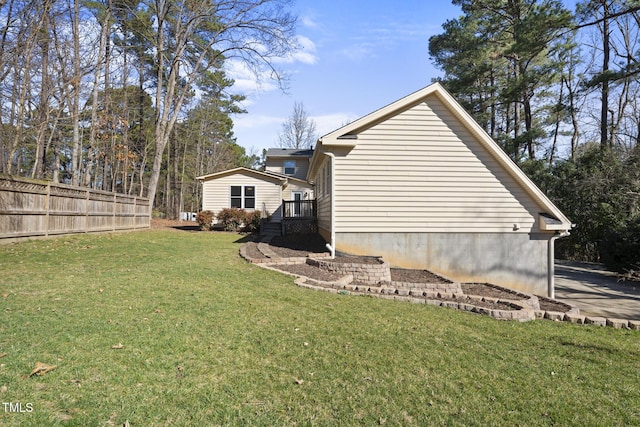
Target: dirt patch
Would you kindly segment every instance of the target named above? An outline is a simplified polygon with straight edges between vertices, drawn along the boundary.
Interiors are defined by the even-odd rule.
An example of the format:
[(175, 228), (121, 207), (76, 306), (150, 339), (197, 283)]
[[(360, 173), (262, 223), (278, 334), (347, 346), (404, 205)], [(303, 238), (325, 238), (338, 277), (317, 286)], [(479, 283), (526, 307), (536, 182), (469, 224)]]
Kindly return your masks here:
[(416, 283), (454, 283), (449, 280), (435, 274), (427, 270), (403, 269), (395, 268), (391, 268), (391, 278), (393, 282)]
[(151, 229), (162, 229), (178, 231), (200, 231), (200, 227), (196, 222), (190, 221), (171, 220), (161, 219), (153, 219), (150, 221)]

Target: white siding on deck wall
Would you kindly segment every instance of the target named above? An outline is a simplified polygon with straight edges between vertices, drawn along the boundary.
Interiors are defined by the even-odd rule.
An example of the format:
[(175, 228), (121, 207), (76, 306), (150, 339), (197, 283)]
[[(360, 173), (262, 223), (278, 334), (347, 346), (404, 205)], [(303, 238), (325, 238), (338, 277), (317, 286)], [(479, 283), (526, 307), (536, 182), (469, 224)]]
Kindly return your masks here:
[(539, 209), (532, 199), (464, 127), (458, 120), (434, 95), (422, 103), (358, 134), (357, 145), (346, 157), (336, 156), (336, 232), (373, 232), (377, 231), (396, 232), (531, 232), (536, 220)]
[(282, 196), (283, 200), (293, 200), (291, 193), (295, 191), (299, 191), (306, 195), (304, 199), (312, 200), (314, 197), (313, 189), (311, 185), (301, 185), (290, 181), (288, 185), (284, 188), (282, 192)]
[(203, 210), (210, 210), (217, 214), (220, 210), (230, 207), (230, 192), (231, 186), (256, 186), (256, 209), (262, 210), (264, 201), (269, 214), (273, 214), (280, 211), (278, 209), (281, 203), (281, 196), (280, 185), (275, 182), (262, 180), (252, 176), (239, 173), (230, 175), (203, 182)]

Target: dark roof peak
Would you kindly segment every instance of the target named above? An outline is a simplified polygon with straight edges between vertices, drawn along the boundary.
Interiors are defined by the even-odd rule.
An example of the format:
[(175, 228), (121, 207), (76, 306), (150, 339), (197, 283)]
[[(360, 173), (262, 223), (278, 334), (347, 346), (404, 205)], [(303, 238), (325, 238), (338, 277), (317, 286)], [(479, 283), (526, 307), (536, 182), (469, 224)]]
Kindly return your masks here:
[(268, 157), (287, 157), (291, 156), (302, 157), (312, 157), (313, 153), (313, 149), (295, 149), (273, 148), (268, 148), (266, 155)]

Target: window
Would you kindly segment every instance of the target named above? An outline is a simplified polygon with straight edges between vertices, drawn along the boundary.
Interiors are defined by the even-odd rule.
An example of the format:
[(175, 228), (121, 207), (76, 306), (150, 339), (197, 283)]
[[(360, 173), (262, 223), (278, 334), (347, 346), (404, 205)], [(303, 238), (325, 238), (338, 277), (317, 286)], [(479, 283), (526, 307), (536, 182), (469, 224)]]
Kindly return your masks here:
[(249, 209), (254, 209), (255, 207), (255, 187), (253, 186), (245, 186), (244, 189), (244, 208)]
[(231, 186), (231, 192), (230, 205), (232, 208), (236, 208), (255, 209), (256, 198), (255, 197), (255, 186)]
[(242, 187), (240, 186), (231, 186), (231, 202), (230, 206), (233, 208), (242, 208)]
[(289, 175), (294, 175), (295, 173), (295, 161), (293, 160), (288, 160), (284, 161), (284, 174)]

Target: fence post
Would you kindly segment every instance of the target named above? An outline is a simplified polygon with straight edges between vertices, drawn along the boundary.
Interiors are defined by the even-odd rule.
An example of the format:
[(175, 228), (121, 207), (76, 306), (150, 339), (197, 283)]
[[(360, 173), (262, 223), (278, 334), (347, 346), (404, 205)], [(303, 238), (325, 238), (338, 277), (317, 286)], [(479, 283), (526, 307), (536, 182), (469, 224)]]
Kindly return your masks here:
[(45, 200), (45, 225), (44, 230), (45, 236), (49, 236), (49, 228), (50, 212), (51, 208), (50, 204), (51, 200), (51, 183), (47, 183), (47, 190)]
[(117, 195), (118, 194), (114, 193), (113, 198), (113, 206), (112, 225), (112, 231), (115, 231), (116, 229), (116, 215), (117, 207), (116, 209), (117, 199)]
[(85, 233), (89, 233), (89, 220), (88, 222), (89, 216), (89, 208), (90, 194), (89, 189), (85, 190), (86, 195), (85, 202)]

